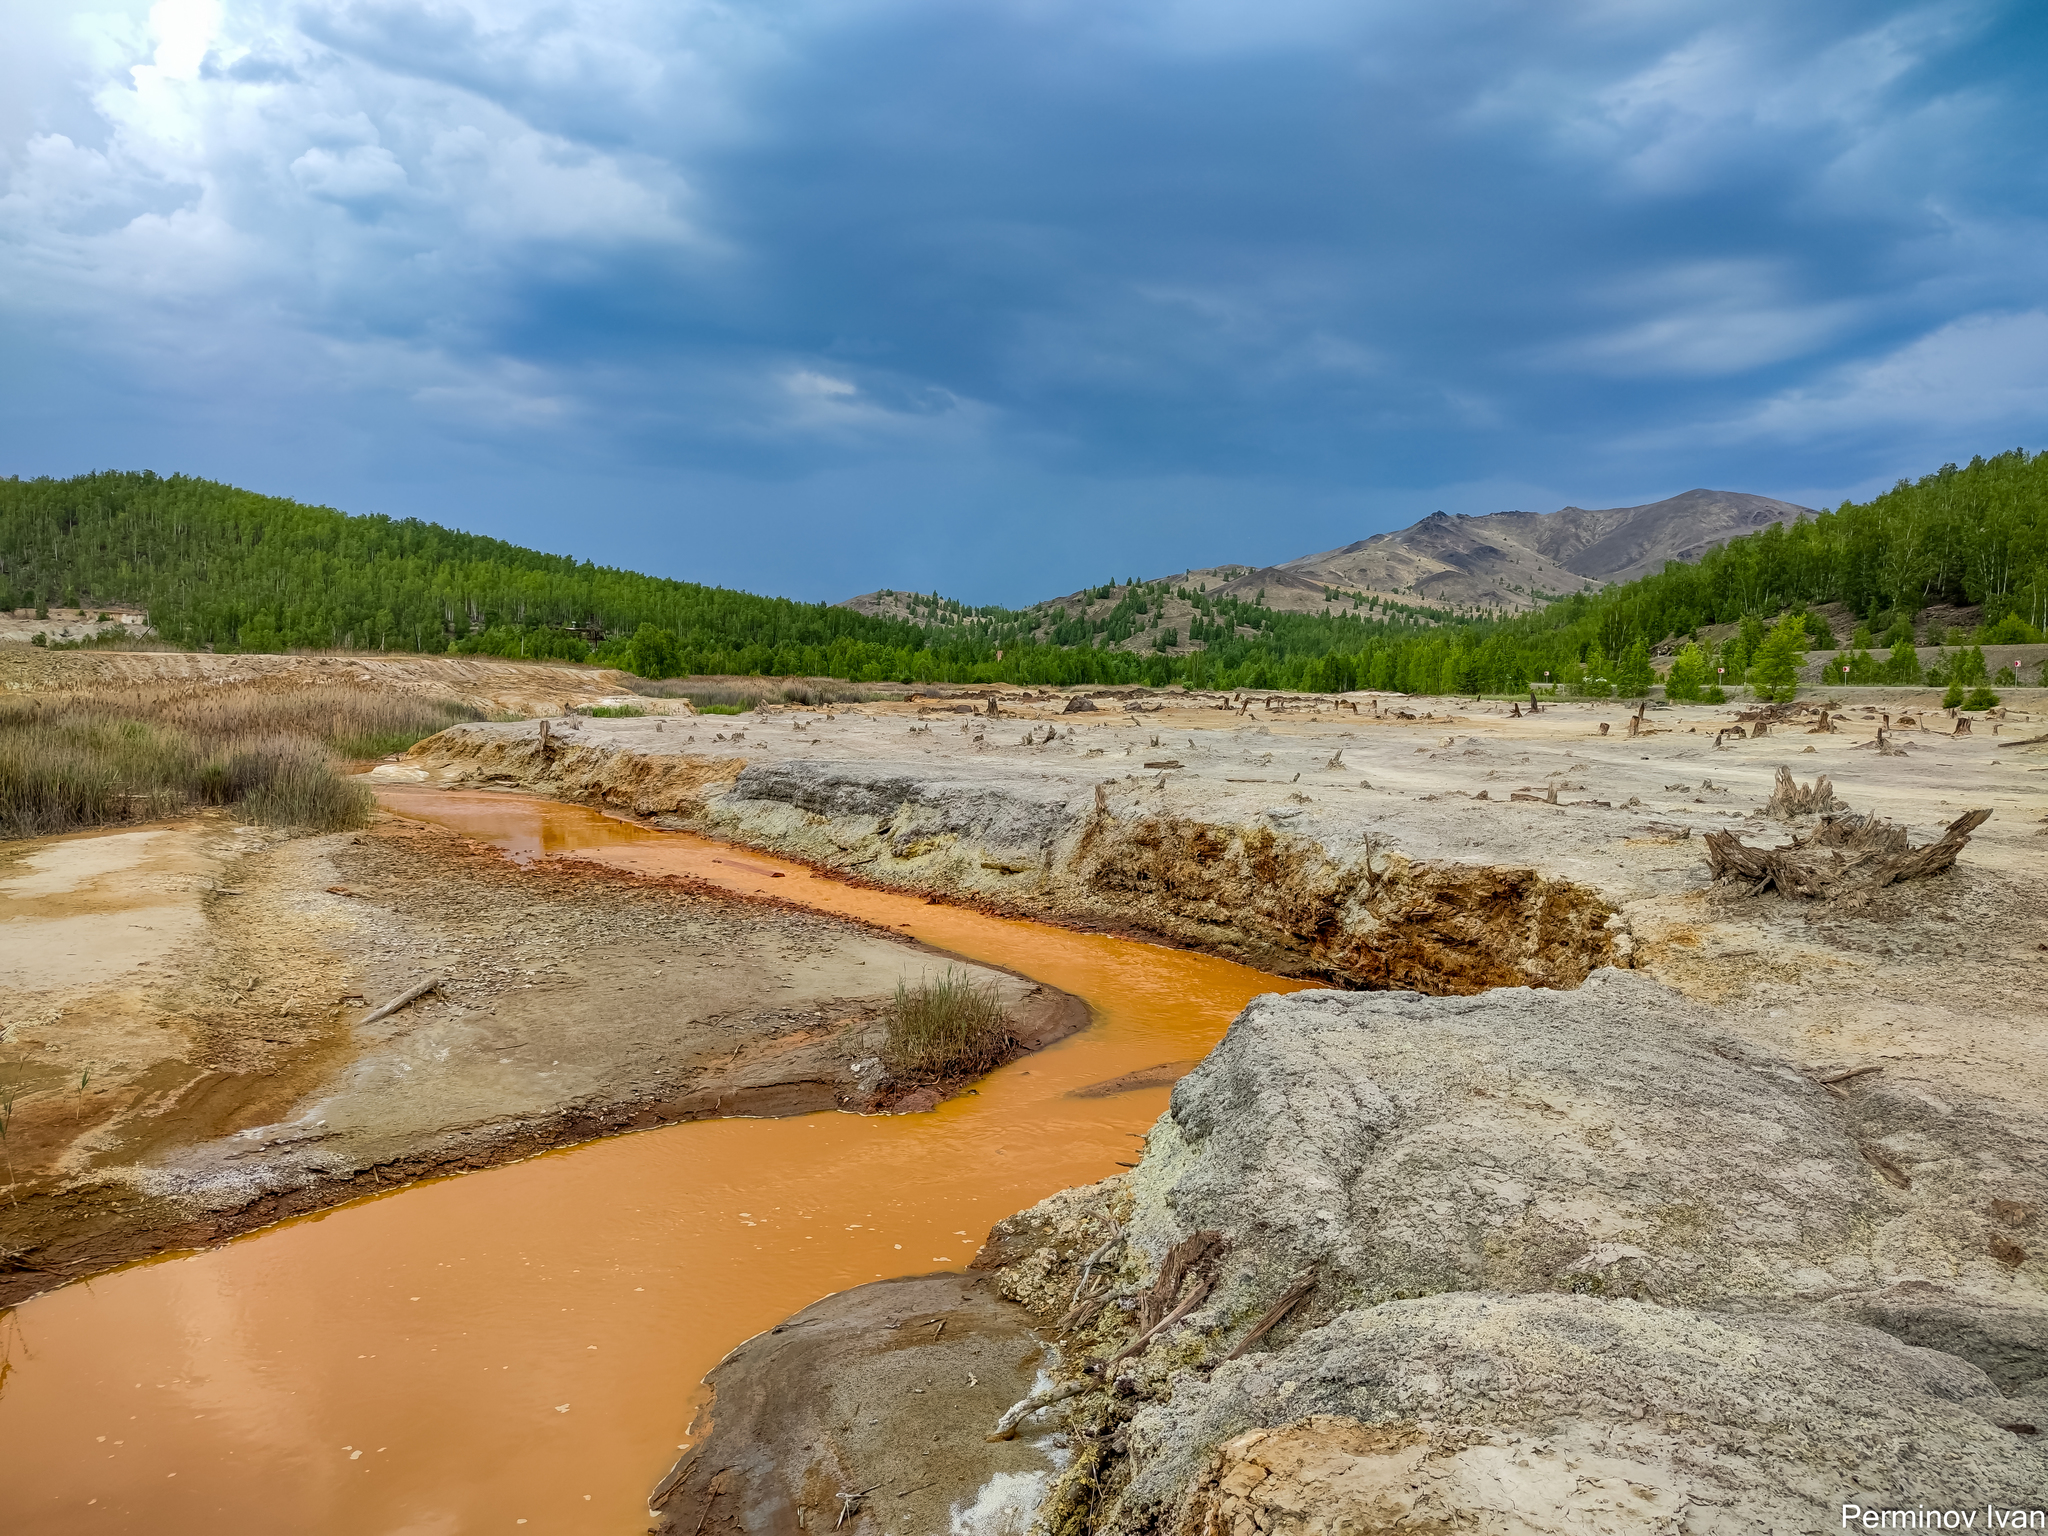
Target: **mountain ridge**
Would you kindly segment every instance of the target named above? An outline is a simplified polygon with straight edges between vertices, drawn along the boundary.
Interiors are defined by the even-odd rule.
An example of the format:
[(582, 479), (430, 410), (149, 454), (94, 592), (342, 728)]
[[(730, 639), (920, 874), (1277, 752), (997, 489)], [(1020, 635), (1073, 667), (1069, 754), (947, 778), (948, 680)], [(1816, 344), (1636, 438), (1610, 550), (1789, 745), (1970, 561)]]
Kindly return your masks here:
[[(1696, 488), (1653, 503), (1591, 509), (1570, 505), (1545, 514), (1514, 510), (1478, 515), (1437, 512), (1404, 528), (1370, 535), (1343, 546), (1262, 567), (1234, 563), (1188, 570), (1140, 584), (1194, 590), (1212, 598), (1234, 598), (1282, 611), (1319, 612), (1394, 605), (1439, 610), (1447, 617), (1530, 610), (1564, 595), (1652, 574), (1670, 560), (1692, 561), (1730, 539), (1816, 513), (1815, 509), (1757, 494)], [(884, 590), (845, 600), (841, 606), (882, 617), (906, 618), (938, 608), (969, 611), (951, 600)], [(1091, 588), (1033, 603), (1022, 612), (1089, 606)], [(1193, 608), (1170, 596), (1159, 618), (1184, 633)], [(1133, 648), (1155, 643), (1134, 635)]]

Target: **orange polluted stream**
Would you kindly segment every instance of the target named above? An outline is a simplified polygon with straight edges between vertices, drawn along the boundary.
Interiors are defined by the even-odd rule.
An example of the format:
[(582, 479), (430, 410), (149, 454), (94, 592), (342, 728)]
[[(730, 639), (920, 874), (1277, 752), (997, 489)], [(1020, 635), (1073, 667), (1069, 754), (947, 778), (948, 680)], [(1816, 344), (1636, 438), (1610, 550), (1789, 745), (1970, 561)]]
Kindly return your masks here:
[(1084, 997), (1096, 1011), (1092, 1028), (1003, 1070), (929, 1114), (703, 1121), (592, 1143), (493, 1171), (427, 1183), (253, 1234), (214, 1250), (140, 1265), (27, 1302), (9, 1317), (0, 1398), (0, 1530), (20, 1536), (110, 1532), (375, 1536), (642, 1532), (647, 1494), (686, 1443), (702, 1376), (735, 1345), (823, 1295), (879, 1277), (963, 1268), (991, 1223), (1063, 1187), (1095, 1181), (1133, 1160), (1169, 1089), (1076, 1100), (1068, 1092), (1145, 1066), (1202, 1056), (1251, 996), (1303, 986), (1217, 959), (850, 887), (763, 854), (621, 823), (586, 809), (508, 795), (384, 791), (387, 807), (495, 842), (521, 857), (574, 856), (701, 878), (876, 922), (970, 958), (996, 962)]

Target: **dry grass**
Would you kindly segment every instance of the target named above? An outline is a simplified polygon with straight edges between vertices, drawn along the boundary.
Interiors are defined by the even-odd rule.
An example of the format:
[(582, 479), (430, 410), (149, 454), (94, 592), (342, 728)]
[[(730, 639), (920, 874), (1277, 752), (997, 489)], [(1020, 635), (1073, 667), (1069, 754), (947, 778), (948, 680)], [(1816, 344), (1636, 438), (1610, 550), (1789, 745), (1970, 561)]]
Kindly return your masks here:
[(173, 688), (51, 694), (0, 701), (0, 837), (27, 837), (159, 817), (202, 806), (225, 806), (251, 822), (316, 832), (364, 825), (373, 803), (367, 788), (343, 776), (344, 759), (368, 759), (397, 751), (460, 720), (480, 718), (465, 705), (345, 688), (275, 689), (243, 686), (211, 689)]
[(950, 967), (939, 979), (922, 978), (914, 987), (899, 981), (888, 1025), (887, 1061), (892, 1074), (903, 1079), (932, 1080), (984, 1073), (999, 1064), (1014, 1040), (994, 984), (978, 982)]

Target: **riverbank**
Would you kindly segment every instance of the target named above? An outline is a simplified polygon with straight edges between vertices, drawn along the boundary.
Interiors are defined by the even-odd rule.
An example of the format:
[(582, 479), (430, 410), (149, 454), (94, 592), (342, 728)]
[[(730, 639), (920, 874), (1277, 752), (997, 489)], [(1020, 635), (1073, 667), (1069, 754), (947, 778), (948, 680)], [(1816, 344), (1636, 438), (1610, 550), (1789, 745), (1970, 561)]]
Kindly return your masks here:
[[(796, 1115), (834, 1107), (879, 1112), (927, 1107), (963, 1083), (891, 1080), (880, 1061), (896, 984), (944, 972), (952, 958), (866, 925), (692, 880), (571, 861), (522, 865), (500, 850), (428, 823), (385, 814), (364, 832), (292, 840), (215, 817), (8, 845), (0, 854), (0, 917), (10, 941), (1, 976), (13, 1003), (6, 1049), (8, 1199), (0, 1203), (1, 1303), (156, 1252), (210, 1245), (241, 1232), (418, 1180), (488, 1167), (617, 1132), (716, 1115)], [(958, 968), (998, 990), (1014, 1029), (1014, 1053), (1037, 1049), (1087, 1022), (1079, 1001), (986, 965)], [(426, 981), (434, 989), (380, 1020), (372, 1012)]]

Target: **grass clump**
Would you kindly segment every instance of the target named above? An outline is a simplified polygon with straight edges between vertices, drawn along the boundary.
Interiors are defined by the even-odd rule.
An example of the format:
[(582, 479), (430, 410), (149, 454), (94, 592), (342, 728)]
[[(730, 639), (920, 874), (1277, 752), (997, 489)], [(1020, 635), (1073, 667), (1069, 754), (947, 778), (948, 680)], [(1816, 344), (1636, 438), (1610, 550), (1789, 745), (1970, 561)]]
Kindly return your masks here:
[(394, 752), (477, 712), (459, 704), (345, 688), (276, 689), (243, 686), (200, 689), (163, 688), (52, 694), (0, 700), (0, 838), (20, 838), (154, 819), (202, 807), (219, 806), (252, 823), (315, 832), (366, 825), (375, 801), (367, 787), (345, 776), (346, 759), (364, 760)]
[(750, 701), (732, 704), (721, 704), (717, 703), (696, 705), (696, 712), (701, 714), (730, 716), (750, 712), (752, 706)]
[(598, 705), (588, 707), (579, 712), (589, 717), (598, 718), (635, 718), (645, 716), (648, 712), (645, 708), (633, 705)]
[(995, 987), (950, 967), (939, 978), (925, 978), (913, 985), (899, 981), (888, 1023), (887, 1064), (895, 1077), (911, 1079), (941, 1079), (986, 1072), (999, 1064), (1015, 1041)]

